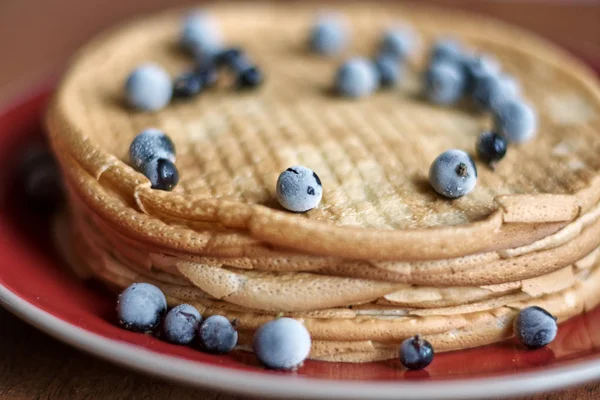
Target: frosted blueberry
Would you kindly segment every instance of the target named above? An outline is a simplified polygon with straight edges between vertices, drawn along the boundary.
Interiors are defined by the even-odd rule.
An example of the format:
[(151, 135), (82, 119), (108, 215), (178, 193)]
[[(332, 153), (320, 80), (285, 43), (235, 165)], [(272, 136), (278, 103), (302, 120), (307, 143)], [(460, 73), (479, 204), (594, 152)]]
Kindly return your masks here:
[(239, 65), (242, 64), (245, 66), (250, 65), (245, 53), (242, 49), (235, 47), (227, 48), (220, 51), (215, 55), (214, 59), (214, 63), (218, 66), (223, 66), (228, 67), (234, 70), (240, 68)]
[(381, 39), (379, 46), (379, 53), (394, 57), (400, 60), (407, 58), (410, 54), (414, 52), (418, 44), (418, 36), (409, 26), (403, 25), (399, 25), (385, 31)]
[(439, 194), (448, 198), (459, 198), (471, 192), (475, 187), (477, 180), (477, 170), (475, 164), (470, 156), (466, 152), (459, 150), (453, 149), (444, 152), (435, 159), (430, 167), (429, 176), (430, 183), (433, 189)]
[(169, 137), (163, 132), (157, 129), (150, 128), (143, 131), (135, 137), (130, 146), (129, 153), (130, 162), (133, 167), (139, 171), (142, 171), (144, 165), (150, 161), (160, 158), (166, 159), (175, 162), (175, 146)]
[(119, 296), (117, 304), (117, 313), (120, 324), (126, 329), (138, 332), (150, 332), (159, 325), (167, 309), (167, 304), (165, 296), (160, 289), (153, 285), (146, 283), (134, 283), (123, 291)]
[(262, 72), (257, 66), (252, 64), (244, 51), (238, 48), (229, 48), (218, 53), (214, 58), (216, 65), (228, 67), (236, 76), (236, 87), (239, 89), (243, 89), (254, 88), (260, 85), (264, 79)]
[(478, 81), (486, 77), (499, 75), (500, 71), (500, 64), (497, 59), (487, 54), (479, 54), (475, 55), (468, 55), (463, 57), (463, 65), (465, 70), (467, 82), (467, 91), (473, 91), (475, 88)]
[(435, 63), (441, 61), (455, 62), (459, 63), (463, 61), (462, 47), (461, 43), (457, 40), (453, 38), (439, 38), (433, 45), (431, 49), (430, 56), (430, 63)]
[(341, 16), (332, 13), (328, 13), (318, 17), (310, 31), (309, 38), (309, 46), (311, 50), (322, 55), (331, 56), (342, 52), (346, 47), (348, 43), (348, 31), (346, 23)]
[(171, 191), (179, 183), (179, 174), (175, 165), (171, 160), (163, 158), (157, 158), (149, 161), (142, 166), (141, 171), (151, 182), (151, 187), (158, 190)]
[(421, 338), (419, 334), (415, 336), (406, 339), (401, 343), (399, 354), (401, 364), (408, 369), (415, 370), (425, 369), (433, 360), (434, 356), (434, 351), (432, 346), (428, 341)]
[(362, 58), (354, 58), (345, 62), (338, 70), (335, 79), (335, 86), (338, 93), (343, 96), (353, 98), (363, 97), (372, 93), (378, 88), (378, 74), (375, 65), (369, 60)]
[(168, 312), (164, 320), (163, 327), (164, 336), (169, 342), (177, 344), (187, 344), (191, 343), (195, 336), (199, 325), (202, 319), (201, 315), (196, 308), (188, 304), (182, 304), (175, 307)]
[(213, 315), (204, 320), (200, 326), (198, 333), (199, 338), (202, 349), (207, 352), (219, 354), (225, 354), (230, 352), (236, 346), (238, 339), (238, 334), (235, 328), (227, 318), (219, 315)]
[(527, 141), (533, 139), (536, 134), (538, 121), (536, 112), (531, 106), (517, 99), (513, 99), (505, 102), (500, 105), (496, 111), (495, 122), (497, 132), (506, 138), (510, 143), (522, 143)]
[(216, 82), (217, 78), (217, 70), (212, 62), (201, 62), (193, 70), (185, 72), (176, 77), (173, 83), (173, 96), (177, 98), (187, 98), (192, 97), (200, 93), (206, 88), (213, 86)]
[(173, 87), (173, 96), (177, 98), (186, 98), (194, 96), (198, 94), (202, 91), (204, 85), (199, 75), (193, 72), (187, 72), (180, 75), (174, 80)]
[(317, 207), (322, 197), (322, 187), (320, 179), (315, 172), (308, 168), (301, 166), (294, 166), (287, 169), (280, 174), (276, 186), (277, 198), (282, 207), (293, 212), (305, 212)]
[(184, 19), (180, 36), (180, 42), (182, 46), (196, 56), (211, 55), (220, 48), (222, 44), (222, 40), (220, 28), (218, 21), (214, 17), (208, 13), (203, 11), (197, 11), (190, 14)]
[(536, 349), (544, 346), (552, 342), (556, 336), (558, 328), (556, 318), (542, 308), (537, 306), (532, 306), (521, 310), (515, 320), (514, 328), (514, 332), (519, 341), (529, 348)]
[(426, 98), (433, 103), (441, 105), (450, 105), (456, 103), (462, 97), (465, 87), (465, 75), (459, 63), (444, 61), (439, 61), (431, 64), (425, 75), (424, 89)]
[(288, 370), (298, 368), (308, 356), (311, 348), (311, 339), (308, 330), (299, 322), (290, 318), (279, 318), (262, 325), (256, 332), (253, 341), (253, 350), (260, 362), (270, 369)]
[(18, 173), (18, 180), (19, 186), (29, 207), (30, 211), (43, 214), (56, 210), (63, 200), (63, 186), (61, 174), (57, 163), (53, 155), (47, 146), (41, 143), (37, 143), (27, 148), (20, 161), (20, 167)]
[(386, 87), (395, 86), (400, 78), (401, 72), (401, 66), (399, 62), (395, 57), (384, 54), (380, 54), (375, 60), (375, 65), (377, 69), (379, 80), (379, 85), (382, 87)]
[(156, 111), (166, 106), (171, 100), (173, 89), (173, 85), (170, 76), (163, 68), (156, 64), (152, 63), (148, 63), (140, 66), (130, 73), (125, 83), (125, 89), (127, 100), (131, 107), (144, 111)]
[(520, 91), (520, 87), (517, 81), (512, 77), (503, 73), (502, 75), (488, 75), (484, 77), (480, 77), (475, 83), (475, 86), (473, 92), (473, 99), (475, 103), (479, 108), (491, 111), (497, 110), (504, 102), (518, 98)]
[(502, 136), (490, 131), (485, 131), (478, 137), (476, 148), (478, 156), (481, 160), (489, 165), (493, 170), (496, 163), (500, 161), (506, 154), (508, 144)]

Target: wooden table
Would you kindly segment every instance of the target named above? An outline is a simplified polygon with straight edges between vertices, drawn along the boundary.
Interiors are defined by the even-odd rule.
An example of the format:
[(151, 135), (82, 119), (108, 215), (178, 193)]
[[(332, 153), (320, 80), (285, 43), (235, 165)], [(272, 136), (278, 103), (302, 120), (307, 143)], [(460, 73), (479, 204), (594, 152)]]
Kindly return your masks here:
[[(0, 399), (74, 399), (172, 399), (241, 400), (241, 397), (191, 389), (128, 371), (75, 350), (30, 327), (0, 308)], [(157, 10), (169, 5), (191, 3), (187, 1), (161, 0), (128, 1), (121, 0), (0, 0), (0, 81), (0, 103), (7, 101), (24, 89), (58, 74), (73, 51), (95, 33), (107, 26), (135, 14)], [(432, 2), (461, 7), (496, 16), (536, 31), (567, 47), (586, 59), (600, 61), (600, 3), (591, 1), (545, 1), (535, 0), (521, 1), (440, 0)], [(600, 398), (600, 382), (551, 394), (543, 394), (526, 398), (538, 400), (591, 400)]]

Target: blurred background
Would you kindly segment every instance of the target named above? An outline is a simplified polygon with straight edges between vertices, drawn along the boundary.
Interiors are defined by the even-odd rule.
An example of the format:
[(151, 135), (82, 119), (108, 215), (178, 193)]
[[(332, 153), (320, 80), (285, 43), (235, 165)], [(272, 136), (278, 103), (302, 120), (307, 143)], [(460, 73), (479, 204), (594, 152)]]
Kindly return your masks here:
[[(199, 1), (179, 0), (0, 0), (0, 104), (26, 88), (42, 81), (48, 81), (59, 75), (69, 56), (89, 38), (108, 26), (141, 13), (147, 13), (169, 7), (192, 6)], [(430, 4), (465, 9), (494, 16), (527, 28), (553, 40), (589, 62), (600, 63), (600, 0), (420, 0), (411, 3)]]

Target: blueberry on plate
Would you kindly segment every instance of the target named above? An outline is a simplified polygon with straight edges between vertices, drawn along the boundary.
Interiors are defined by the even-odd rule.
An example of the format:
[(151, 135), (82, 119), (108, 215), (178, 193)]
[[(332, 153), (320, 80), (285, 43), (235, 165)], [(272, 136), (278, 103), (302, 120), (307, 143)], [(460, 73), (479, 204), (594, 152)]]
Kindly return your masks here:
[(405, 339), (400, 346), (399, 356), (401, 364), (408, 369), (413, 370), (418, 370), (426, 368), (433, 360), (434, 356), (434, 351), (432, 346), (428, 341), (423, 339), (420, 335), (416, 335), (416, 336)]
[(536, 349), (547, 345), (555, 339), (558, 328), (556, 318), (543, 308), (536, 306), (532, 306), (521, 310), (515, 319), (514, 328), (514, 332), (519, 341), (527, 347), (531, 349)]
[(435, 159), (430, 167), (429, 176), (430, 183), (432, 187), (438, 194), (451, 199), (461, 197), (469, 193), (475, 188), (477, 180), (477, 170), (475, 164), (470, 156), (466, 152), (459, 150), (453, 149), (444, 152)]
[(474, 89), (478, 81), (483, 78), (489, 76), (495, 76), (500, 74), (500, 63), (493, 56), (486, 54), (477, 54), (473, 55), (467, 55), (463, 57), (463, 66), (465, 70), (467, 82), (466, 87), (467, 91), (472, 92)]
[(401, 73), (401, 65), (397, 58), (387, 55), (383, 53), (376, 57), (375, 62), (375, 66), (377, 70), (379, 79), (379, 86), (384, 87), (390, 87), (394, 86), (398, 83)]
[(414, 30), (409, 25), (400, 25), (400, 24), (386, 30), (381, 39), (379, 46), (379, 53), (395, 58), (399, 61), (406, 59), (417, 48), (418, 42), (418, 37)]
[(142, 171), (146, 177), (150, 180), (152, 188), (157, 190), (170, 191), (175, 188), (179, 181), (179, 173), (177, 168), (171, 160), (164, 158), (157, 158), (159, 159), (154, 159), (146, 163), (142, 166)]
[(240, 48), (236, 47), (232, 47), (221, 50), (217, 53), (214, 58), (214, 64), (219, 67), (228, 67), (233, 68), (237, 65), (242, 64), (247, 65), (248, 63), (247, 58), (245, 52)]
[(130, 73), (125, 83), (125, 91), (127, 100), (131, 107), (143, 111), (156, 111), (164, 107), (170, 102), (173, 91), (173, 85), (170, 76), (163, 68), (156, 64), (152, 63), (148, 63), (140, 66)]
[(192, 97), (200, 93), (204, 87), (204, 83), (199, 75), (194, 72), (187, 72), (180, 75), (174, 80), (173, 85), (173, 96), (177, 98), (187, 98)]
[(239, 72), (236, 82), (236, 87), (243, 89), (248, 89), (257, 87), (264, 81), (264, 77), (261, 71), (257, 66), (251, 66)]
[(479, 78), (476, 82), (473, 91), (473, 102), (481, 109), (494, 112), (498, 111), (501, 105), (506, 102), (513, 99), (517, 99), (520, 93), (520, 87), (517, 81), (512, 76), (505, 74), (500, 75), (490, 75)]
[(517, 99), (513, 99), (505, 102), (500, 105), (496, 111), (495, 122), (496, 131), (511, 143), (522, 143), (530, 140), (534, 138), (536, 134), (538, 122), (538, 117), (533, 107)]
[(337, 71), (335, 79), (335, 87), (337, 92), (344, 97), (353, 98), (363, 97), (371, 94), (377, 89), (379, 82), (378, 73), (374, 63), (367, 59), (361, 58), (354, 58), (345, 62)]
[(476, 148), (477, 154), (481, 161), (488, 164), (493, 170), (496, 163), (500, 161), (505, 156), (508, 145), (506, 141), (502, 136), (490, 131), (485, 131), (478, 137)]
[(317, 207), (321, 200), (323, 192), (321, 181), (317, 174), (312, 170), (303, 166), (292, 166), (281, 173), (276, 184), (276, 188), (277, 198), (281, 206), (290, 211), (297, 212), (305, 212)]
[(131, 165), (140, 172), (143, 168), (143, 166), (152, 160), (163, 158), (174, 162), (176, 153), (174, 144), (170, 138), (163, 132), (157, 129), (150, 128), (143, 131), (135, 137), (130, 146), (129, 151), (129, 156)]
[(432, 64), (441, 61), (461, 63), (463, 59), (463, 53), (462, 44), (456, 39), (449, 37), (444, 38), (440, 38), (436, 40), (431, 49), (429, 62)]
[(199, 325), (202, 319), (201, 315), (196, 308), (188, 304), (181, 304), (171, 309), (166, 315), (163, 325), (163, 330), (164, 336), (169, 342), (183, 345), (191, 343), (195, 337)]
[(430, 65), (425, 73), (424, 86), (425, 97), (432, 103), (442, 105), (451, 105), (459, 101), (463, 94), (465, 89), (465, 74), (461, 64), (450, 61), (437, 61)]
[(282, 317), (269, 322), (261, 326), (255, 333), (253, 341), (253, 349), (257, 357), (262, 364), (269, 368), (279, 370), (290, 370), (298, 368), (309, 355), (311, 347), (311, 339), (308, 330), (299, 322), (294, 319)]
[(56, 210), (63, 201), (63, 187), (62, 180), (58, 165), (52, 153), (46, 145), (39, 143), (26, 148), (20, 163), (18, 186), (24, 196), (24, 200), (33, 212), (48, 213)]
[(198, 10), (186, 16), (183, 22), (180, 37), (180, 42), (183, 48), (197, 56), (211, 54), (221, 47), (222, 40), (219, 23), (210, 13)]
[(345, 22), (341, 16), (332, 13), (328, 13), (320, 16), (314, 24), (310, 31), (309, 38), (309, 48), (316, 53), (327, 56), (331, 56), (342, 52), (346, 47), (349, 40), (347, 27)]
[(160, 324), (167, 309), (167, 302), (165, 296), (159, 288), (153, 285), (146, 283), (134, 283), (123, 291), (118, 297), (117, 306), (117, 311), (119, 323), (126, 329), (137, 332), (149, 332), (153, 330)]
[(238, 339), (238, 332), (230, 321), (223, 316), (217, 315), (213, 315), (203, 321), (198, 330), (198, 336), (201, 347), (206, 352), (218, 354), (226, 354), (233, 350), (237, 343)]

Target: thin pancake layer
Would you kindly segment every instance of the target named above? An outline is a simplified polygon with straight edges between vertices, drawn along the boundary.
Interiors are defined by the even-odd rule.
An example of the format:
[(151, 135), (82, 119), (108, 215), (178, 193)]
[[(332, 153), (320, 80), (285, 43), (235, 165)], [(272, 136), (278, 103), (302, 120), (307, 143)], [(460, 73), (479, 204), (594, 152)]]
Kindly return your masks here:
[[(469, 196), (450, 202), (435, 195), (428, 187), (426, 173), (433, 158), (448, 148), (471, 149), (480, 130), (488, 128), (491, 120), (463, 108), (439, 108), (418, 100), (422, 58), (413, 60), (400, 90), (378, 94), (354, 103), (326, 95), (338, 62), (306, 55), (301, 51), (308, 26), (316, 9), (309, 5), (278, 6), (271, 4), (244, 6), (219, 5), (214, 8), (229, 42), (241, 44), (264, 70), (268, 79), (260, 90), (242, 95), (225, 90), (216, 90), (189, 102), (176, 103), (154, 114), (134, 113), (122, 105), (122, 82), (132, 68), (151, 57), (174, 75), (184, 69), (190, 60), (173, 51), (180, 19), (174, 12), (137, 21), (99, 37), (82, 50), (60, 88), (48, 117), (51, 140), (62, 166), (71, 157), (77, 165), (68, 183), (82, 191), (89, 189), (79, 175), (88, 174), (108, 191), (108, 198), (94, 203), (116, 227), (139, 239), (190, 252), (209, 246), (211, 238), (196, 229), (210, 227), (242, 230), (259, 241), (315, 254), (370, 260), (426, 260), (452, 258), (485, 251), (513, 248), (527, 243), (501, 233), (503, 225), (568, 222), (591, 208), (600, 199), (600, 116), (600, 91), (593, 75), (564, 52), (516, 28), (482, 18), (442, 11), (363, 3), (339, 6), (352, 24), (356, 39), (351, 53), (370, 51), (383, 28), (401, 14), (412, 23), (428, 45), (436, 36), (451, 33), (474, 47), (497, 55), (506, 71), (520, 79), (526, 99), (534, 104), (540, 115), (540, 133), (533, 142), (513, 148), (494, 173), (482, 167), (477, 188)], [(127, 148), (134, 135), (149, 125), (169, 132), (177, 147), (181, 182), (174, 194), (149, 189), (149, 182), (125, 163)], [(293, 164), (304, 164), (319, 172), (325, 188), (322, 206), (302, 216), (284, 212), (275, 206), (274, 185), (280, 171)], [(244, 238), (230, 235), (231, 244)], [(97, 191), (88, 193), (93, 200)]]

